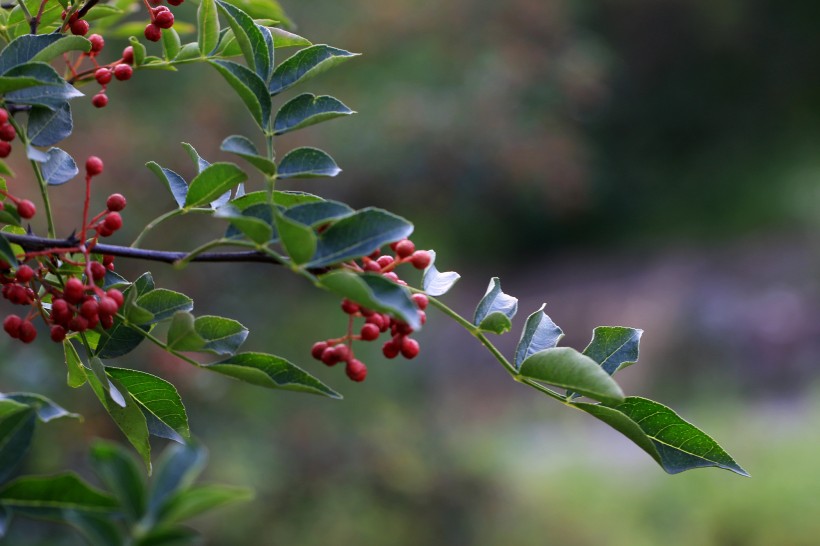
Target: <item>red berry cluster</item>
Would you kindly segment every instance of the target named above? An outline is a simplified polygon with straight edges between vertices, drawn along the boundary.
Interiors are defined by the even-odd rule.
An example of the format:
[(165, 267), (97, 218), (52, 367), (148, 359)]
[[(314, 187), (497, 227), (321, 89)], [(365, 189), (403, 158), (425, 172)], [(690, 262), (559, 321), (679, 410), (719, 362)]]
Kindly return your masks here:
[[(345, 298), (341, 305), (342, 310), (349, 316), (348, 331), (345, 336), (318, 342), (313, 345), (311, 353), (314, 358), (329, 366), (333, 366), (341, 362), (345, 362), (347, 375), (352, 381), (360, 382), (364, 380), (367, 374), (367, 366), (355, 357), (352, 347), (353, 340), (370, 342), (378, 339), (383, 333), (390, 332), (391, 338), (382, 345), (382, 352), (386, 358), (392, 359), (401, 354), (404, 358), (413, 359), (419, 354), (420, 348), (419, 343), (410, 336), (414, 331), (406, 322), (364, 307)], [(379, 250), (362, 259), (361, 264), (353, 262), (348, 264), (357, 270), (378, 273), (400, 285), (408, 284), (399, 278), (394, 269), (399, 265), (408, 263), (419, 269), (425, 269), (431, 262), (431, 257), (428, 251), (416, 251), (413, 242), (406, 239), (389, 245), (396, 255), (381, 254)], [(426, 320), (425, 310), (428, 305), (428, 298), (423, 294), (413, 294), (412, 298), (418, 308), (419, 319), (423, 325)], [(354, 333), (354, 322), (355, 318), (364, 318), (364, 323), (357, 334)]]
[[(149, 8), (150, 22), (146, 27), (144, 31), (145, 38), (150, 41), (156, 42), (161, 39), (161, 30), (173, 28), (174, 22), (174, 16), (168, 7), (160, 5), (162, 0), (159, 0), (150, 2), (158, 6), (153, 8)], [(184, 0), (168, 0), (169, 5), (177, 6), (181, 4)]]
[(89, 30), (89, 22), (80, 18), (78, 11), (73, 12), (69, 18), (66, 11), (63, 11), (61, 15), (62, 20), (65, 21), (68, 16), (68, 21), (63, 26), (68, 28), (73, 35), (85, 36)]
[(16, 131), (13, 125), (9, 121), (9, 114), (7, 110), (0, 108), (0, 158), (7, 158), (11, 152), (11, 142), (16, 138)]

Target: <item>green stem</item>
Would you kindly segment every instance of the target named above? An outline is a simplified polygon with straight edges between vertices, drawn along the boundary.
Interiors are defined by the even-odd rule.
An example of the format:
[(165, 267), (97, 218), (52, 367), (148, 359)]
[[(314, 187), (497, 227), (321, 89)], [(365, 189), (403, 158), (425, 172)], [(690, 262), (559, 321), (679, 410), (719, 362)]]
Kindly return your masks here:
[[(48, 236), (52, 238), (56, 236), (53, 218), (53, 214), (48, 193), (48, 185), (43, 176), (40, 164), (33, 160), (29, 160), (38, 183), (39, 188), (44, 207), (47, 224)], [(11, 115), (8, 120), (14, 127), (17, 134), (21, 141), (23, 148), (27, 149), (30, 143), (25, 132), (22, 127)], [(24, 5), (21, 1), (21, 6)]]
[(122, 315), (118, 313), (117, 316), (126, 327), (136, 331), (146, 339), (164, 350), (180, 359), (197, 367), (203, 367), (202, 364), (168, 346), (168, 344), (162, 341), (150, 333), (131, 323)]
[(30, 24), (33, 19), (32, 15), (25, 4), (26, 3), (22, 0), (17, 0), (17, 2), (22, 11), (27, 22)]

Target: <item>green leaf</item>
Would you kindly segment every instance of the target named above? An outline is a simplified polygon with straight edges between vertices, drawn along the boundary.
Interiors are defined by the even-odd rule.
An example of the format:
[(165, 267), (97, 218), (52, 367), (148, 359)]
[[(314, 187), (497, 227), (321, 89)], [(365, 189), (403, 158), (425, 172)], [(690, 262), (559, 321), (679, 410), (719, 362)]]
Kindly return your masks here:
[(195, 331), (195, 318), (190, 312), (178, 312), (172, 318), (167, 335), (166, 343), (169, 349), (180, 351), (195, 351), (201, 349), (206, 344), (205, 340)]
[(272, 19), (282, 24), (287, 28), (291, 28), (293, 24), (286, 14), (277, 0), (227, 0), (230, 4), (234, 5), (255, 19)]
[(439, 272), (435, 266), (436, 254), (432, 249), (428, 251), (431, 257), (430, 265), (424, 270), (422, 278), (422, 286), (426, 294), (434, 297), (443, 295), (449, 291), (452, 287), (461, 277), (457, 272)]
[(139, 66), (144, 64), (147, 52), (145, 47), (136, 37), (132, 36), (129, 39), (129, 43), (133, 49), (134, 66)]
[(247, 175), (237, 166), (231, 163), (218, 162), (210, 165), (196, 176), (191, 182), (186, 196), (185, 207), (190, 208), (205, 205), (247, 179)]
[(9, 400), (22, 404), (34, 409), (37, 417), (41, 422), (46, 423), (56, 419), (64, 418), (83, 419), (80, 415), (66, 410), (51, 400), (37, 393), (8, 393), (4, 394), (0, 394), (0, 401)]
[(0, 53), (0, 74), (5, 74), (14, 67), (34, 61), (47, 62), (66, 52), (76, 50), (88, 52), (92, 45), (87, 39), (77, 36), (66, 36), (58, 34), (26, 34), (11, 41)]
[(187, 444), (171, 444), (164, 451), (157, 462), (157, 472), (152, 482), (148, 504), (150, 513), (155, 516), (167, 499), (174, 495), (177, 491), (184, 490), (191, 486), (207, 464), (207, 450), (203, 447), (194, 443)]
[(227, 19), (248, 66), (258, 75), (263, 82), (267, 82), (270, 78), (272, 69), (271, 62), (271, 52), (263, 34), (251, 17), (239, 9), (227, 3), (218, 0), (217, 5)]
[(28, 88), (10, 92), (5, 95), (5, 100), (11, 103), (33, 105), (40, 105), (55, 110), (62, 108), (68, 100), (84, 95), (64, 80), (49, 64), (38, 62), (31, 62), (16, 66), (4, 74), (8, 77), (28, 77), (37, 79), (43, 82), (43, 85)]
[(277, 213), (274, 218), (281, 242), (288, 255), (296, 265), (300, 265), (310, 260), (316, 250), (317, 244), (317, 236), (312, 228), (297, 221)]
[[(273, 217), (273, 209), (266, 199), (266, 202), (251, 205), (241, 210), (241, 218), (228, 218), (232, 225), (226, 230), (226, 238), (242, 238), (243, 230), (248, 230), (259, 231), (253, 235), (261, 239), (269, 230), (270, 235), (265, 241), (272, 242), (278, 241), (278, 233), (275, 227)], [(224, 212), (230, 215), (230, 208)], [(264, 229), (260, 222), (266, 226)]]
[(188, 190), (188, 185), (182, 177), (173, 171), (162, 167), (152, 160), (145, 164), (166, 186), (172, 195), (179, 208), (184, 208)]
[(200, 53), (198, 43), (193, 43), (184, 44), (177, 55), (175, 59), (177, 61), (191, 60), (200, 57)]
[(323, 151), (315, 148), (307, 147), (301, 147), (293, 150), (286, 154), (282, 159), (277, 170), (277, 178), (304, 178), (327, 177), (335, 177), (341, 170), (330, 156)]
[(181, 491), (167, 500), (160, 511), (159, 520), (163, 525), (177, 524), (201, 514), (232, 503), (250, 501), (253, 497), (253, 492), (247, 488), (235, 487), (214, 484), (212, 485), (195, 486), (185, 491)]
[(215, 0), (201, 0), (197, 13), (197, 41), (201, 56), (206, 56), (216, 47), (219, 36), (219, 22)]
[(637, 362), (639, 355), (639, 343), (643, 330), (625, 327), (615, 327), (603, 326), (594, 328), (592, 340), (582, 353), (598, 363), (608, 374), (612, 375), (617, 371)]
[(116, 519), (103, 513), (89, 512), (63, 509), (56, 514), (56, 518), (63, 521), (77, 530), (86, 540), (90, 546), (120, 546), (126, 543), (122, 530), (116, 523), (119, 518)]
[(56, 144), (70, 135), (73, 129), (73, 122), (70, 105), (66, 102), (62, 107), (56, 110), (52, 110), (44, 107), (35, 106), (30, 110), (27, 128), (27, 132), (30, 143), (35, 146), (51, 146)]
[(118, 507), (116, 499), (93, 487), (71, 471), (50, 476), (27, 476), (19, 478), (9, 483), (0, 489), (0, 504), (16, 509), (39, 508), (65, 509), (82, 511), (109, 512), (115, 511)]
[(49, 62), (54, 59), (63, 54), (72, 51), (76, 51), (89, 52), (91, 48), (91, 42), (87, 39), (83, 37), (74, 35), (64, 35), (63, 37), (48, 45), (36, 53), (30, 60), (38, 62)]
[(473, 323), (482, 330), (498, 334), (503, 334), (511, 329), (511, 320), (517, 312), (518, 299), (502, 292), (499, 278), (493, 277), (490, 282), (484, 296), (480, 301), (475, 311)]
[(34, 409), (12, 400), (2, 400), (0, 404), (0, 483), (5, 482), (14, 472), (25, 456), (31, 444), (36, 422), (36, 413)]
[(238, 135), (234, 135), (226, 138), (222, 143), (220, 149), (227, 152), (233, 153), (241, 157), (250, 163), (256, 168), (263, 173), (272, 176), (276, 174), (276, 165), (266, 157), (259, 155), (257, 148), (248, 138)]
[(624, 401), (624, 394), (616, 382), (596, 363), (592, 359), (569, 347), (559, 347), (540, 351), (530, 356), (523, 361), (520, 367), (520, 376), (571, 390), (609, 404), (616, 404)]
[(153, 317), (148, 323), (154, 323), (171, 318), (178, 311), (189, 311), (193, 309), (193, 300), (185, 294), (162, 288), (158, 288), (147, 293), (137, 298), (137, 305), (151, 313)]
[(141, 470), (132, 456), (116, 443), (98, 440), (91, 446), (91, 459), (93, 469), (105, 485), (113, 494), (119, 502), (121, 508), (130, 522), (137, 522), (145, 513), (147, 498), (145, 481)]
[(421, 329), (418, 308), (411, 298), (408, 290), (404, 287), (392, 282), (381, 275), (369, 273), (360, 274), (345, 270), (335, 270), (320, 276), (319, 281), (321, 287), (353, 301), (369, 309), (383, 313), (387, 313), (396, 316), (408, 324), (414, 330)]
[(86, 383), (86, 373), (76, 349), (73, 345), (70, 340), (64, 340), (63, 345), (67, 370), (67, 384), (73, 388), (77, 388)]
[(173, 28), (167, 28), (161, 33), (163, 53), (163, 56), (166, 60), (170, 61), (175, 59), (179, 53), (181, 48), (181, 42), (178, 32)]
[(270, 82), (269, 89), (271, 95), (275, 95), (297, 84), (315, 76), (349, 59), (358, 55), (344, 50), (321, 44), (308, 47), (298, 52), (283, 62), (275, 69)]
[[(190, 438), (190, 432), (186, 410), (176, 389), (172, 384), (158, 377), (148, 373), (135, 370), (107, 366), (106, 373), (123, 385), (144, 411), (151, 415), (163, 425), (184, 438)], [(170, 435), (166, 434), (154, 434), (166, 438)], [(171, 439), (175, 439), (176, 434), (170, 434)]]
[(263, 129), (267, 129), (270, 123), (271, 111), (271, 99), (265, 88), (265, 83), (256, 73), (244, 66), (232, 61), (220, 60), (210, 60), (209, 62), (224, 78), (239, 96), (258, 125)]
[(205, 352), (218, 355), (229, 355), (235, 353), (248, 336), (248, 329), (235, 320), (222, 317), (208, 315), (194, 318), (190, 313), (176, 313), (169, 328), (167, 344), (176, 351), (184, 351)]
[(22, 76), (14, 77), (0, 76), (0, 94), (5, 94), (14, 91), (42, 85), (54, 85), (53, 82), (43, 81), (34, 77), (30, 77)]
[(516, 349), (514, 364), (516, 368), (520, 368), (521, 364), (525, 359), (542, 350), (554, 348), (558, 343), (564, 334), (562, 330), (543, 311), (545, 304), (541, 305), (540, 309), (529, 316)]
[[(214, 213), (214, 217), (227, 219), (231, 225), (240, 231), (251, 240), (257, 243), (262, 244), (269, 242), (273, 237), (273, 229), (270, 222), (264, 220), (241, 211), (231, 204), (227, 204), (220, 208)], [(230, 233), (226, 236), (230, 237), (234, 234)]]
[(95, 374), (87, 374), (89, 383), (99, 400), (117, 425), (141, 457), (150, 474), (151, 468), (149, 434), (146, 419), (138, 405), (125, 388), (118, 384), (115, 379), (109, 379), (123, 396), (125, 401), (125, 406), (118, 405), (111, 397)]
[(282, 389), (317, 394), (333, 398), (342, 398), (339, 394), (311, 375), (283, 358), (268, 354), (247, 352), (237, 354), (225, 360), (212, 364), (203, 365), (204, 368), (252, 384), (273, 389)]
[(89, 366), (95, 377), (104, 390), (115, 404), (124, 408), (126, 405), (125, 396), (113, 383), (108, 377), (105, 371), (105, 366), (99, 358), (95, 357), (91, 357), (89, 361)]
[(271, 32), (275, 48), (300, 47), (310, 46), (313, 45), (309, 40), (305, 38), (278, 27), (271, 27), (267, 30)]
[(48, 185), (61, 185), (72, 179), (80, 172), (73, 158), (67, 153), (60, 148), (52, 147), (46, 154), (46, 161), (42, 163), (41, 168), (42, 175)]
[(0, 260), (4, 261), (12, 267), (16, 267), (18, 264), (18, 262), (14, 252), (10, 244), (6, 238), (0, 233)]
[(202, 544), (202, 537), (196, 531), (183, 527), (173, 527), (169, 528), (157, 528), (150, 531), (135, 542), (133, 546), (197, 546)]
[(194, 147), (194, 146), (186, 142), (181, 142), (182, 145), (188, 155), (191, 159), (194, 164), (198, 174), (208, 167), (211, 163), (202, 158)]
[(317, 202), (305, 203), (293, 206), (282, 212), (288, 218), (299, 222), (305, 225), (316, 227), (327, 223), (353, 214), (355, 211), (347, 205), (336, 201), (327, 200)]
[(136, 325), (146, 325), (152, 322), (154, 318), (153, 314), (146, 309), (142, 308), (136, 301), (138, 298), (137, 292), (133, 291), (124, 292), (125, 298), (124, 303), (120, 312), (124, 315), (129, 322)]
[(343, 116), (347, 116), (356, 113), (336, 98), (329, 96), (317, 96), (307, 93), (298, 96), (283, 105), (277, 113), (274, 122), (274, 134), (278, 135)]
[(309, 267), (321, 267), (343, 262), (368, 255), (386, 244), (406, 238), (413, 232), (413, 225), (403, 218), (383, 210), (375, 208), (366, 208), (339, 220), (320, 234), (315, 255), (308, 264)]
[(671, 409), (656, 402), (640, 397), (628, 397), (620, 404), (610, 407), (598, 404), (577, 403), (573, 405), (608, 424), (626, 436), (652, 457), (669, 475), (700, 467), (718, 467), (748, 477), (748, 473), (739, 465), (710, 437), (690, 423), (684, 420)]
[(8, 509), (1, 505), (0, 506), (0, 539), (4, 537), (7, 531), (12, 519), (12, 512)]

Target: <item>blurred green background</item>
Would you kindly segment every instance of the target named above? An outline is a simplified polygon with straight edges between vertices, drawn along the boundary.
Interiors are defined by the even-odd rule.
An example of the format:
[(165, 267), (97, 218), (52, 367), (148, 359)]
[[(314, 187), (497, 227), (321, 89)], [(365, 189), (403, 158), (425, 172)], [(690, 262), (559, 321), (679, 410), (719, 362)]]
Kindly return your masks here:
[[(117, 363), (155, 372), (178, 384), (195, 431), (212, 452), (207, 479), (254, 487), (256, 501), (197, 522), (211, 544), (294, 545), (715, 545), (817, 545), (820, 528), (819, 434), (820, 264), (816, 232), (820, 215), (820, 38), (820, 3), (809, 1), (537, 0), (355, 1), (284, 2), (305, 37), (364, 54), (300, 89), (338, 97), (360, 114), (279, 139), (278, 150), (309, 144), (329, 150), (344, 171), (337, 179), (295, 182), (288, 186), (346, 200), (355, 206), (379, 205), (415, 221), (417, 246), (437, 249), (439, 267), (464, 275), (445, 300), (468, 316), (493, 275), (501, 276), (505, 291), (521, 299), (516, 327), (545, 300), (549, 315), (568, 333), (564, 343), (582, 349), (596, 324), (617, 324), (645, 328), (640, 363), (619, 374), (626, 391), (664, 401), (712, 435), (754, 476), (747, 480), (712, 468), (668, 477), (643, 452), (603, 425), (516, 385), (468, 335), (434, 312), (421, 334), (422, 354), (414, 361), (383, 361), (375, 350), (361, 352), (371, 371), (361, 386), (309, 359), (310, 344), (338, 334), (346, 327), (336, 299), (273, 267), (195, 266), (181, 273), (152, 263), (158, 285), (181, 290), (196, 298), (196, 312), (233, 316), (252, 329), (246, 348), (278, 353), (310, 370), (346, 395), (342, 402), (261, 390), (197, 371), (145, 345)], [(175, 74), (140, 72), (128, 84), (112, 83), (105, 111), (76, 102), (76, 132), (66, 149), (80, 159), (93, 152), (107, 163), (98, 205), (113, 188), (129, 197), (125, 228), (116, 241), (131, 241), (145, 221), (169, 209), (173, 202), (143, 164), (150, 159), (190, 177), (193, 168), (178, 141), (190, 141), (207, 160), (228, 159), (217, 147), (228, 134), (255, 134), (250, 120), (223, 81), (206, 67), (191, 67)], [(25, 348), (2, 337), (2, 391), (41, 389), (87, 421), (41, 427), (27, 471), (44, 473), (71, 465), (87, 475), (86, 439), (120, 436), (87, 390), (68, 391), (60, 352), (46, 343)], [(148, 239), (148, 246), (186, 250), (223, 227), (186, 217)], [(80, 544), (57, 526), (20, 524), (1, 544)], [(82, 196), (79, 182), (54, 189), (65, 232), (78, 222)], [(118, 271), (132, 278), (145, 270), (144, 264), (118, 261)], [(512, 351), (518, 334), (507, 334), (498, 344)]]

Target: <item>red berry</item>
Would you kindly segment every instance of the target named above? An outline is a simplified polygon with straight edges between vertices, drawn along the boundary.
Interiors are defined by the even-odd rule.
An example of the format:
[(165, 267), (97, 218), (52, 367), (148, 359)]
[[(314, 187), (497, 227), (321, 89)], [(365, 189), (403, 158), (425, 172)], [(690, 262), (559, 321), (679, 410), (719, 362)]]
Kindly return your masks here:
[(367, 372), (367, 367), (360, 361), (356, 359), (351, 359), (346, 365), (345, 371), (347, 376), (352, 380), (356, 382), (362, 382), (366, 378)]
[(168, 0), (168, 4), (172, 5), (173, 6), (178, 6), (182, 4), (184, 0)]
[(413, 242), (407, 239), (398, 242), (395, 248), (395, 251), (398, 257), (403, 259), (411, 255), (415, 250), (415, 246)]
[(402, 341), (401, 346), (401, 355), (408, 359), (412, 359), (416, 357), (419, 353), (420, 349), (419, 344), (416, 340), (408, 337), (404, 337)]
[(124, 302), (124, 297), (122, 293), (117, 289), (112, 289), (107, 290), (106, 294), (109, 298), (113, 299), (117, 304), (118, 308), (122, 306)]
[(92, 98), (92, 105), (97, 108), (101, 108), (105, 107), (108, 103), (108, 96), (103, 92), (95, 94)]
[(429, 304), (429, 300), (427, 296), (423, 294), (417, 293), (411, 296), (411, 297), (417, 306), (420, 310), (425, 310)]
[(98, 225), (95, 229), (99, 237), (103, 238), (111, 236), (114, 232), (108, 228), (104, 223), (102, 223)]
[(395, 333), (402, 335), (407, 335), (412, 334), (413, 330), (407, 323), (403, 322), (397, 322), (393, 325), (394, 327)]
[(145, 28), (144, 33), (145, 38), (150, 41), (156, 42), (161, 39), (161, 31), (160, 27), (150, 22)]
[(378, 338), (380, 334), (380, 328), (376, 325), (371, 323), (367, 323), (363, 325), (360, 334), (362, 340), (367, 341), (372, 341)]
[(20, 331), (20, 327), (23, 322), (21, 318), (15, 315), (9, 315), (4, 319), (3, 324), (4, 329), (10, 337), (14, 338), (18, 338)]
[(105, 267), (102, 263), (94, 261), (89, 266), (91, 272), (91, 276), (94, 281), (100, 280), (104, 278), (107, 271)]
[(82, 332), (88, 329), (88, 321), (84, 317), (80, 316), (76, 316), (70, 320), (69, 325), (70, 330), (78, 332)]
[(98, 304), (98, 310), (101, 317), (109, 316), (113, 317), (119, 309), (119, 306), (116, 301), (112, 298), (108, 296), (103, 296), (100, 300)]
[(16, 272), (16, 279), (22, 283), (26, 283), (30, 281), (34, 276), (34, 270), (30, 266), (26, 265), (21, 265)]
[(311, 350), (311, 354), (314, 359), (320, 360), (324, 351), (328, 346), (327, 342), (321, 341), (313, 345)]
[(126, 206), (127, 202), (124, 196), (118, 193), (116, 193), (109, 196), (106, 201), (106, 206), (108, 210), (114, 212), (123, 210)]
[(9, 156), (11, 152), (12, 148), (9, 142), (4, 141), (0, 141), (0, 158), (5, 158)]
[(397, 343), (395, 343), (395, 340), (391, 339), (384, 344), (382, 348), (383, 355), (388, 359), (392, 359), (397, 357), (400, 351), (400, 349)]
[(384, 277), (395, 282), (399, 281), (398, 275), (394, 272), (390, 272), (386, 273), (382, 276)]
[(71, 318), (72, 314), (66, 301), (62, 299), (56, 299), (52, 301), (51, 312), (51, 321), (65, 326)]
[(13, 125), (9, 123), (3, 123), (0, 127), (0, 140), (10, 142), (14, 140), (16, 136), (16, 131)]
[(379, 265), (377, 261), (373, 261), (371, 260), (365, 262), (363, 267), (364, 271), (378, 272), (381, 271), (381, 267)]
[(117, 80), (124, 81), (128, 80), (132, 77), (133, 71), (132, 67), (127, 64), (117, 64), (113, 70), (114, 76)]
[(340, 344), (335, 346), (333, 350), (335, 351), (336, 357), (338, 361), (342, 361), (346, 362), (352, 357), (352, 353), (349, 347), (343, 344)]
[(8, 111), (2, 108), (0, 108), (0, 125), (4, 124), (8, 121), (9, 117)]
[(360, 306), (354, 302), (347, 299), (344, 299), (341, 304), (341, 307), (344, 313), (352, 315), (360, 311)]
[(95, 71), (94, 75), (97, 82), (101, 85), (106, 85), (111, 81), (112, 77), (112, 72), (108, 68), (102, 67)]
[(70, 303), (77, 304), (81, 302), (85, 293), (85, 288), (82, 282), (76, 278), (70, 278), (66, 283), (63, 291), (63, 295), (66, 301)]
[(97, 301), (93, 299), (88, 300), (84, 301), (80, 308), (80, 313), (82, 316), (90, 321), (97, 317), (99, 311), (99, 307)]
[(379, 257), (376, 261), (376, 262), (382, 269), (390, 265), (394, 262), (394, 258), (390, 256), (386, 255)]
[(59, 325), (56, 325), (51, 328), (50, 332), (50, 336), (53, 341), (59, 343), (65, 339), (66, 335), (66, 331), (64, 327)]
[(105, 227), (113, 232), (116, 231), (122, 227), (123, 223), (122, 219), (120, 214), (116, 212), (111, 212), (105, 217), (104, 224)]
[(29, 321), (25, 321), (20, 324), (19, 331), (19, 339), (24, 343), (29, 343), (33, 342), (37, 335), (37, 331), (33, 324)]
[(174, 14), (167, 10), (157, 13), (155, 17), (154, 22), (157, 26), (164, 29), (168, 29), (172, 27), (174, 23)]
[(127, 64), (132, 65), (134, 61), (134, 54), (132, 46), (128, 46), (123, 50), (122, 57), (122, 61)]
[(321, 361), (328, 366), (334, 366), (340, 361), (337, 355), (334, 347), (327, 347), (323, 352), (321, 356)]
[(89, 156), (86, 161), (85, 167), (86, 171), (89, 176), (95, 176), (101, 174), (103, 171), (104, 166), (102, 160), (95, 156)]
[(88, 38), (91, 43), (91, 48), (90, 53), (99, 53), (103, 49), (104, 45), (104, 40), (102, 36), (98, 34), (93, 34)]
[(17, 207), (17, 211), (19, 216), (24, 219), (29, 219), (33, 217), (36, 213), (36, 208), (34, 204), (29, 200), (24, 199), (18, 202)]
[(423, 269), (427, 268), (430, 264), (432, 260), (431, 255), (426, 251), (417, 251), (412, 254), (411, 261), (412, 265), (417, 269)]
[(113, 316), (109, 315), (100, 315), (100, 319), (99, 319), (101, 326), (102, 324), (103, 329), (108, 329), (112, 327), (114, 322), (114, 320)]
[(71, 33), (75, 35), (84, 36), (88, 33), (89, 29), (89, 24), (87, 21), (78, 19), (70, 23), (70, 27)]

